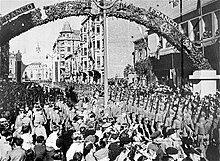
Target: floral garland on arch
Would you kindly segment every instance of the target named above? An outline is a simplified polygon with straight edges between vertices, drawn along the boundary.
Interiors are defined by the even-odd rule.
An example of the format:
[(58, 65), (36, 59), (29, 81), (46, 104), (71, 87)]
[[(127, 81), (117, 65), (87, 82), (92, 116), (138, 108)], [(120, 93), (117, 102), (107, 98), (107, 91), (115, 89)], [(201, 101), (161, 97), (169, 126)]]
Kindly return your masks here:
[[(160, 18), (154, 15), (150, 12), (142, 8), (137, 7), (132, 4), (127, 4), (120, 1), (115, 4), (111, 9), (107, 10), (107, 17), (114, 17), (128, 20), (132, 22), (135, 22), (144, 26), (148, 28), (159, 35), (167, 39), (170, 44), (174, 46), (180, 51), (181, 51), (183, 46), (183, 51), (189, 57), (193, 64), (196, 69), (212, 69), (210, 64), (198, 50), (193, 43), (190, 48), (182, 45), (181, 40), (187, 37), (182, 34), (177, 29), (168, 25), (170, 28), (170, 32), (164, 32), (161, 28), (166, 22)], [(43, 9), (38, 8), (29, 12), (29, 13), (20, 16), (16, 19), (6, 24), (1, 26), (0, 33), (0, 46), (2, 46), (8, 42), (8, 41), (16, 36), (20, 35), (22, 33), (27, 31), (36, 26), (42, 25), (47, 23), (58, 19), (62, 19), (66, 17), (75, 16), (95, 16), (91, 12), (90, 6), (88, 6), (88, 2), (84, 1), (80, 2), (81, 1), (67, 1), (52, 5), (44, 6)], [(45, 18), (42, 17), (44, 12)]]

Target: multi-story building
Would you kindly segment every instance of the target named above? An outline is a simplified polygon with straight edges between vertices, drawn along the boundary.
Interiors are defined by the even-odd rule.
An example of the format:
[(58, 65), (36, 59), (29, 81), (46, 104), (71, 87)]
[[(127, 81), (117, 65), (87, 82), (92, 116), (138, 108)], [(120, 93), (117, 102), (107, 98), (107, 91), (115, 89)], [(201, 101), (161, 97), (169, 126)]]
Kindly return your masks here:
[(23, 81), (48, 81), (52, 79), (51, 75), (52, 76), (51, 72), (52, 74), (51, 68), (49, 68), (46, 64), (38, 63), (32, 63), (28, 65), (25, 69), (22, 76)]
[[(220, 36), (219, 32), (220, 20), (220, 10), (218, 6), (220, 5), (220, 1), (216, 0), (201, 0), (202, 8), (202, 15), (199, 11), (201, 8), (198, 9), (197, 0), (186, 0), (183, 4), (182, 17), (180, 17), (180, 7), (178, 3), (173, 8), (172, 4), (166, 3), (162, 4), (156, 9), (161, 11), (168, 16), (174, 19), (174, 21), (180, 24), (183, 32), (187, 36), (188, 36), (193, 43), (204, 52), (205, 59), (207, 58), (213, 69), (217, 71), (217, 74), (220, 74), (220, 55), (219, 40)], [(174, 72), (176, 76), (176, 80), (174, 81), (178, 86), (182, 81), (182, 76), (187, 83), (190, 74), (194, 71), (192, 64), (188, 57), (185, 55), (182, 56), (181, 52), (177, 50), (172, 46), (164, 39), (159, 37), (155, 34), (149, 33), (149, 35), (146, 39), (148, 42), (148, 46), (151, 50), (147, 52), (151, 59), (152, 63), (154, 72), (159, 80), (163, 79), (169, 81), (173, 72)], [(142, 49), (141, 44), (144, 42), (138, 40), (144, 40), (141, 38), (134, 42), (135, 49), (133, 53), (137, 53), (134, 55), (134, 59), (138, 60), (138, 56), (142, 55)], [(161, 48), (158, 52), (157, 48), (158, 44)], [(220, 87), (220, 83), (218, 80), (218, 90)], [(141, 50), (136, 48), (137, 46), (141, 47)]]
[[(100, 16), (96, 18), (95, 19), (91, 17), (87, 17), (83, 20), (81, 24), (82, 26), (80, 30), (81, 44), (81, 50), (80, 59), (79, 57), (82, 72), (86, 74), (87, 81), (88, 81), (92, 82), (93, 80), (99, 83), (103, 83), (104, 73), (104, 58), (103, 37), (103, 27), (102, 23), (101, 16)], [(96, 74), (99, 73), (98, 75), (102, 76), (97, 78), (96, 79)]]
[[(124, 69), (127, 64), (131, 64), (132, 60), (132, 56), (128, 55), (133, 51), (133, 43), (132, 45), (134, 39), (141, 35), (137, 24), (128, 21), (115, 18), (111, 17), (112, 18), (107, 18), (107, 42), (108, 46), (107, 51), (108, 57), (107, 55), (108, 69), (108, 78), (116, 77), (123, 77), (123, 73)], [(101, 75), (101, 77), (98, 81), (99, 83), (103, 83), (104, 75), (104, 37), (103, 16), (104, 15), (100, 14), (100, 16), (92, 17), (87, 17), (82, 21), (81, 26), (82, 24), (81, 33), (81, 51), (82, 49), (81, 59), (80, 59), (83, 71), (87, 73), (89, 80), (94, 80), (94, 72), (89, 72), (94, 70), (96, 74)], [(93, 4), (93, 14), (103, 13)]]
[(63, 26), (62, 30), (59, 35), (57, 39), (54, 44), (53, 48), (54, 54), (51, 56), (53, 60), (53, 80), (56, 82), (73, 80), (73, 75), (75, 75), (77, 70), (77, 52), (79, 47), (80, 39), (79, 34), (79, 30), (72, 30), (71, 26), (70, 26), (69, 22), (65, 22)]

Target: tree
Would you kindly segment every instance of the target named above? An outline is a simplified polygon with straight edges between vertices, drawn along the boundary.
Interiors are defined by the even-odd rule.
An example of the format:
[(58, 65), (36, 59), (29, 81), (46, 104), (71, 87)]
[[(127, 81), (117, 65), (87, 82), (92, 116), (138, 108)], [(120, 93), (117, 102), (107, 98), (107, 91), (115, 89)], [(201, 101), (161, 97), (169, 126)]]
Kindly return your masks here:
[(142, 78), (144, 76), (149, 77), (151, 72), (152, 68), (151, 62), (149, 58), (145, 59), (144, 61), (144, 59), (139, 61), (135, 63), (134, 68), (137, 75)]
[(129, 76), (127, 75), (134, 73), (134, 67), (132, 65), (128, 64), (124, 69), (124, 76), (125, 78)]

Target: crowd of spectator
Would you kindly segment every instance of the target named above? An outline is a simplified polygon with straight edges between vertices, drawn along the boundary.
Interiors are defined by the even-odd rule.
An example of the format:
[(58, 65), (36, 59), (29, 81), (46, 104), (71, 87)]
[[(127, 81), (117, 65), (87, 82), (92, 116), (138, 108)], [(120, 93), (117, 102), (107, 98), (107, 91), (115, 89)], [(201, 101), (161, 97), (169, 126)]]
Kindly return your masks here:
[(198, 93), (193, 94), (191, 91), (175, 90), (163, 84), (155, 83), (149, 86), (145, 86), (134, 83), (130, 84), (122, 81), (109, 85), (109, 94), (108, 105), (106, 108), (103, 103), (103, 86), (92, 84), (82, 84), (70, 83), (65, 85), (65, 90), (58, 88), (53, 88), (42, 85), (36, 83), (6, 84), (0, 86), (0, 161), (51, 161), (55, 160), (70, 161), (163, 161), (199, 161), (203, 160), (214, 161), (218, 161), (220, 157), (220, 120), (220, 94), (210, 95), (201, 98)]

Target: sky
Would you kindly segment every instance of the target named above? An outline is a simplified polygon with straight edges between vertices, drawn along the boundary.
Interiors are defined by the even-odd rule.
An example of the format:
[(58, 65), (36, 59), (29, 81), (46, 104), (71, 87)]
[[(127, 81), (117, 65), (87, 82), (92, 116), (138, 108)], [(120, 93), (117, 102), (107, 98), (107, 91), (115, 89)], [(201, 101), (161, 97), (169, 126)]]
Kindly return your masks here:
[[(73, 29), (79, 30), (80, 29), (80, 25), (83, 18), (84, 17), (69, 17), (61, 20), (57, 20), (44, 25), (33, 28), (26, 32), (10, 40), (10, 52), (14, 52), (17, 53), (19, 49), (23, 54), (22, 55), (22, 59), (25, 65), (35, 62), (44, 62), (48, 64), (48, 61), (52, 61), (50, 59), (46, 60), (46, 55), (48, 54), (52, 55), (53, 54), (52, 47), (59, 34), (59, 33), (62, 29), (64, 22), (68, 21)], [(34, 3), (35, 7), (36, 8), (40, 8), (46, 5), (50, 5), (61, 2), (63, 0), (0, 0), (0, 14), (3, 16), (12, 11), (25, 5), (30, 3)], [(39, 43), (40, 51), (42, 52), (38, 53), (35, 51)]]

